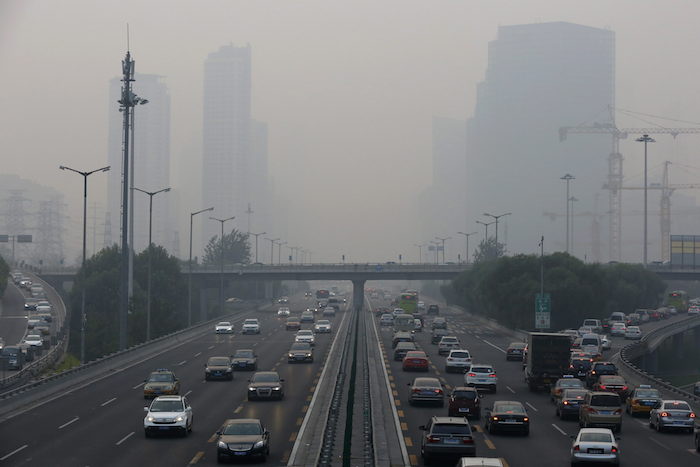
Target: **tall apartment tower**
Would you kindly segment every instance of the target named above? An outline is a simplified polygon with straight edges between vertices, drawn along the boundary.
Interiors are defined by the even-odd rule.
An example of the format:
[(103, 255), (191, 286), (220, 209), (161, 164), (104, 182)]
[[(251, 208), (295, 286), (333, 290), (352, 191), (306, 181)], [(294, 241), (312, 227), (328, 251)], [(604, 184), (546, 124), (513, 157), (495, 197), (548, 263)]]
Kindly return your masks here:
[[(468, 217), (487, 221), (481, 214), (513, 212), (508, 221), (510, 234), (508, 252), (536, 252), (540, 236), (544, 233), (547, 251), (564, 250), (566, 220), (559, 218), (554, 222), (543, 215), (544, 211), (565, 214), (567, 202), (564, 182), (559, 178), (568, 172), (577, 178), (571, 184), (571, 195), (576, 197), (575, 213), (594, 212), (596, 194), (604, 193), (602, 187), (607, 178), (607, 158), (610, 152), (609, 135), (570, 137), (564, 145), (558, 140), (558, 129), (563, 126), (609, 122), (609, 108), (615, 104), (615, 35), (612, 31), (563, 22), (500, 26), (497, 39), (489, 43), (487, 68), (484, 80), (478, 86), (474, 116), (467, 123), (467, 167), (466, 178)], [(575, 217), (574, 230), (576, 234), (573, 253), (582, 258), (593, 259), (594, 246), (590, 226), (595, 217)], [(499, 241), (503, 240), (503, 225), (499, 223)]]
[[(170, 95), (163, 77), (158, 75), (136, 73), (132, 90), (140, 97), (148, 100), (148, 104), (135, 106), (134, 169), (134, 187), (153, 192), (170, 186)], [(122, 159), (122, 115), (118, 110), (119, 106), (117, 102), (121, 96), (121, 82), (119, 78), (113, 78), (110, 82), (108, 160), (111, 169), (108, 173), (108, 201), (109, 225), (114, 231), (110, 232), (111, 239), (118, 238), (121, 231)], [(153, 242), (173, 252), (175, 238), (174, 231), (175, 225), (170, 214), (169, 192), (154, 196), (153, 205)], [(137, 253), (147, 248), (149, 224), (149, 196), (139, 192), (134, 192), (134, 249)]]
[[(267, 172), (267, 128), (265, 124), (253, 121), (251, 115), (251, 45), (240, 47), (227, 45), (210, 54), (204, 64), (203, 140), (202, 207), (215, 207), (213, 215), (217, 217), (236, 216), (235, 227), (243, 232), (247, 229), (246, 214), (249, 204), (256, 213), (251, 224), (252, 231), (261, 227), (258, 221), (264, 214), (264, 201)], [(202, 221), (202, 244), (206, 244), (212, 237), (220, 235), (220, 225), (204, 217)], [(227, 224), (226, 229), (231, 229), (233, 225)]]

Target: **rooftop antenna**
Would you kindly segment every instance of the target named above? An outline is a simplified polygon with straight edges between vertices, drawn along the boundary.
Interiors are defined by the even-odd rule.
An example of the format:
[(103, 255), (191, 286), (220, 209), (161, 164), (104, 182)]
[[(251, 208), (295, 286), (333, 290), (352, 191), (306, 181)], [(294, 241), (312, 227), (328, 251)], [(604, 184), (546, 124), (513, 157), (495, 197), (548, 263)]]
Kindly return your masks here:
[(131, 50), (130, 49), (130, 38), (129, 29), (129, 25), (127, 22), (126, 26), (127, 30), (127, 51)]

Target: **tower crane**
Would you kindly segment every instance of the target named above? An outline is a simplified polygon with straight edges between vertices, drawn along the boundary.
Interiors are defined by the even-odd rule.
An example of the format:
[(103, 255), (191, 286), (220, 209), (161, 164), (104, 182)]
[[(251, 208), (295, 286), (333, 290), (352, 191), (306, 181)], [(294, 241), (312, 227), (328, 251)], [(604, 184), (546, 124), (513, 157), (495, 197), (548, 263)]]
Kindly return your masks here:
[(611, 152), (608, 158), (608, 177), (604, 186), (609, 192), (609, 259), (619, 261), (621, 257), (621, 226), (622, 222), (621, 201), (621, 194), (623, 175), (623, 158), (619, 150), (619, 141), (626, 138), (631, 134), (635, 135), (650, 134), (668, 134), (674, 137), (683, 134), (700, 134), (700, 128), (667, 128), (663, 127), (637, 128), (618, 128), (615, 123), (613, 107), (611, 107), (610, 123), (594, 123), (588, 126), (567, 126), (559, 128), (559, 138), (561, 142), (566, 141), (568, 134), (610, 134), (612, 143)]
[[(661, 256), (663, 262), (670, 261), (670, 241), (671, 219), (671, 196), (674, 191), (678, 189), (700, 189), (700, 183), (696, 184), (692, 183), (686, 184), (669, 184), (669, 169), (670, 161), (665, 161), (662, 179), (662, 183), (652, 183), (647, 186), (647, 190), (661, 190), (660, 209)], [(645, 187), (626, 187), (624, 186), (619, 189), (626, 190), (643, 190)]]

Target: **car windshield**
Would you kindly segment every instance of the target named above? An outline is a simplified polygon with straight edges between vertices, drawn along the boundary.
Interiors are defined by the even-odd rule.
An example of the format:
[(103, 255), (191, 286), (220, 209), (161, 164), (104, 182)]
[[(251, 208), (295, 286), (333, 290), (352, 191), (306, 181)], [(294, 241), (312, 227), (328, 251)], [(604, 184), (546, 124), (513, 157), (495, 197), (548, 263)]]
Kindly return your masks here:
[(300, 336), (313, 336), (313, 332), (309, 330), (300, 330), (297, 335)]
[(469, 358), (469, 353), (465, 351), (461, 351), (455, 352), (453, 351), (450, 355), (450, 357), (457, 358)]
[(320, 326), (329, 325), (330, 323), (330, 321), (326, 320), (321, 320), (317, 322), (317, 325)]
[(659, 394), (657, 390), (653, 389), (638, 389), (636, 393), (636, 396), (640, 398), (659, 398)]
[(511, 343), (509, 347), (513, 349), (523, 349), (525, 348), (525, 344), (523, 343)]
[(228, 322), (222, 322), (218, 323), (218, 326), (228, 326), (232, 325)]
[(445, 343), (454, 343), (458, 341), (456, 337), (443, 337), (442, 342)]
[(307, 343), (294, 343), (293, 345), (292, 343), (291, 349), (292, 351), (297, 350), (310, 350), (310, 345)]
[(252, 324), (257, 325), (258, 323), (256, 319), (246, 319), (244, 322), (244, 324)]
[(253, 351), (251, 350), (237, 350), (234, 355), (234, 357), (241, 358), (253, 358)]
[(578, 360), (573, 360), (571, 364), (574, 368), (581, 368), (586, 370), (590, 368), (591, 366), (591, 361), (588, 359), (576, 359)]
[(616, 369), (615, 365), (611, 364), (600, 364), (595, 366), (595, 370), (598, 371), (616, 371)]
[(565, 379), (560, 381), (559, 383), (560, 387), (582, 387), (582, 383), (581, 381), (577, 379), (572, 378), (570, 379)]
[(505, 413), (525, 414), (525, 410), (520, 404), (496, 403), (492, 412)]
[(591, 397), (591, 401), (590, 406), (610, 407), (620, 407), (620, 397), (614, 394), (606, 395), (601, 394)]
[(490, 367), (478, 367), (472, 366), (471, 371), (471, 372), (478, 373), (492, 373), (493, 371), (494, 370)]
[(247, 422), (237, 423), (231, 424), (225, 427), (223, 431), (223, 435), (258, 435), (262, 434), (262, 428), (259, 423)]
[(250, 380), (253, 382), (278, 382), (280, 377), (276, 374), (264, 373), (259, 373), (255, 375), (254, 375), (252, 379)]
[(208, 365), (213, 366), (225, 366), (230, 364), (230, 362), (228, 358), (224, 357), (213, 357), (208, 360)]
[(586, 390), (566, 390), (563, 397), (565, 399), (582, 399), (584, 398), (587, 392)]
[(437, 379), (427, 378), (421, 378), (423, 379), (418, 379), (414, 381), (414, 386), (416, 387), (433, 388), (437, 388), (441, 387), (439, 382)]
[(425, 358), (425, 353), (421, 351), (410, 351), (412, 352), (407, 352), (406, 357), (407, 358)]
[(454, 391), (453, 393), (453, 397), (457, 399), (476, 399), (478, 396), (476, 391)]
[(468, 424), (435, 424), (432, 428), (432, 434), (443, 435), (453, 434), (462, 435), (467, 435), (472, 434)]
[(612, 377), (607, 377), (605, 378), (601, 377), (601, 383), (606, 384), (620, 385), (624, 385), (625, 382), (623, 378), (614, 376), (610, 376)]
[(152, 412), (183, 412), (183, 405), (182, 401), (178, 400), (157, 400), (152, 403), (150, 410)]
[(609, 433), (591, 432), (585, 432), (580, 434), (580, 441), (585, 442), (612, 442), (612, 437)]
[(289, 323), (295, 323), (299, 321), (299, 319), (295, 317), (291, 318), (288, 318), (287, 321)]
[(149, 382), (171, 382), (175, 379), (174, 378), (171, 374), (164, 374), (160, 373), (162, 374), (154, 374), (150, 375), (149, 380)]
[(665, 402), (663, 408), (666, 410), (680, 410), (689, 411), (691, 410), (688, 404), (684, 402)]

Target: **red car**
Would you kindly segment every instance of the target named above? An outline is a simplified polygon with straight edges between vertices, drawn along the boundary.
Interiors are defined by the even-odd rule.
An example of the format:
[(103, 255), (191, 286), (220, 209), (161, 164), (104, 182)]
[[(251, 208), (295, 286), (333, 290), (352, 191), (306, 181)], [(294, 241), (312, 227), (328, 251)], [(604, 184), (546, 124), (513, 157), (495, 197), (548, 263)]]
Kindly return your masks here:
[(402, 369), (405, 371), (413, 370), (418, 371), (429, 371), (429, 361), (427, 355), (422, 351), (409, 351), (403, 359), (402, 364)]
[(481, 407), (480, 400), (482, 396), (478, 392), (474, 387), (455, 387), (450, 396), (449, 401), (448, 415), (451, 417), (472, 417), (478, 420), (481, 415)]
[(623, 402), (625, 401), (630, 392), (627, 384), (623, 377), (616, 375), (601, 375), (593, 387), (593, 391), (598, 391), (613, 392), (618, 394)]

